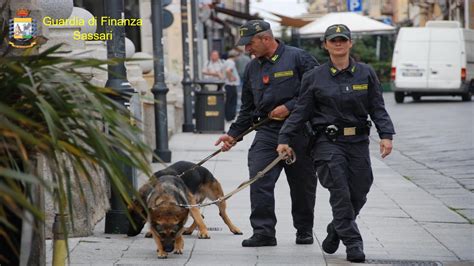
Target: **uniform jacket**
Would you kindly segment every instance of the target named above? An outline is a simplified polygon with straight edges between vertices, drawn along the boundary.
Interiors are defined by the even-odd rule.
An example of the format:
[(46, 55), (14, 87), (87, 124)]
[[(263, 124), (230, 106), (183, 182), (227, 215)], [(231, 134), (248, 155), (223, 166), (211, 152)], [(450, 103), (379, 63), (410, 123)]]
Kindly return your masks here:
[[(270, 59), (264, 58), (255, 58), (248, 64), (245, 71), (242, 92), (242, 105), (237, 120), (231, 126), (228, 134), (234, 137), (243, 132), (251, 126), (255, 118), (260, 117), (265, 117), (276, 107), (283, 104), (287, 107), (290, 112), (294, 109), (300, 90), (301, 81), (304, 73), (318, 65), (316, 59), (303, 50), (289, 46), (278, 40), (279, 44), (274, 54)], [(283, 122), (272, 122), (268, 125), (279, 129), (282, 126)]]
[[(363, 127), (367, 122), (368, 116), (374, 122), (381, 139), (392, 139), (392, 135), (395, 134), (394, 128), (391, 120), (385, 108), (382, 93), (382, 89), (379, 81), (373, 69), (368, 65), (356, 62), (351, 57), (349, 66), (345, 69), (338, 71), (330, 61), (306, 73), (303, 78), (302, 87), (303, 92), (299, 99), (294, 111), (286, 121), (280, 132), (279, 141), (280, 144), (288, 144), (291, 137), (295, 135), (306, 121), (310, 120), (313, 127), (318, 127), (331, 125), (335, 125), (339, 127)], [(368, 139), (368, 135), (359, 135), (355, 136), (339, 136), (337, 141), (352, 142), (364, 141)]]

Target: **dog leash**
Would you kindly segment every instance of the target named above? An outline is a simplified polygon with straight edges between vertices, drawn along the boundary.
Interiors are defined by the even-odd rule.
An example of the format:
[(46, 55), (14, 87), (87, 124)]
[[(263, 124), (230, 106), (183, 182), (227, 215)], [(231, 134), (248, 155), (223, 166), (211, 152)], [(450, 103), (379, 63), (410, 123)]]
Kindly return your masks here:
[(255, 182), (260, 179), (270, 170), (281, 161), (285, 159), (285, 163), (289, 165), (295, 163), (296, 159), (295, 153), (290, 158), (286, 153), (282, 153), (274, 160), (261, 171), (258, 172), (255, 176), (248, 180), (242, 183), (234, 190), (225, 195), (221, 198), (216, 199), (216, 200), (205, 203), (195, 204), (176, 204), (179, 206), (184, 208), (203, 207), (215, 204), (228, 199), (240, 191), (249, 186)]
[[(257, 128), (271, 120), (276, 120), (278, 119), (268, 117), (264, 119), (255, 124), (242, 133), (233, 139), (235, 143), (240, 140), (245, 136)], [(176, 176), (181, 177), (187, 173), (190, 172), (194, 170), (212, 158), (218, 154), (223, 150), (219, 149), (218, 149), (210, 155), (205, 158), (199, 162), (194, 166), (178, 175)]]

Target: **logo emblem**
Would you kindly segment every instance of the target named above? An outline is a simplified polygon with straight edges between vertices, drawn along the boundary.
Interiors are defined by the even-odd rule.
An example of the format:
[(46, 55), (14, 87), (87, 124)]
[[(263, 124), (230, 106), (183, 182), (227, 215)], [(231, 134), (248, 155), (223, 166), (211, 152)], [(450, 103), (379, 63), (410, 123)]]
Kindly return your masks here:
[(340, 26), (337, 26), (336, 31), (337, 32), (341, 32)]
[(264, 75), (262, 78), (263, 83), (265, 84), (269, 84), (270, 79), (268, 75)]
[(21, 8), (16, 11), (16, 16), (12, 19), (9, 20), (9, 44), (16, 48), (30, 48), (36, 45), (37, 24), (36, 20), (32, 19), (29, 15), (30, 11), (27, 9)]
[(244, 36), (246, 30), (247, 32), (248, 29), (244, 27), (245, 28), (240, 28), (240, 36)]

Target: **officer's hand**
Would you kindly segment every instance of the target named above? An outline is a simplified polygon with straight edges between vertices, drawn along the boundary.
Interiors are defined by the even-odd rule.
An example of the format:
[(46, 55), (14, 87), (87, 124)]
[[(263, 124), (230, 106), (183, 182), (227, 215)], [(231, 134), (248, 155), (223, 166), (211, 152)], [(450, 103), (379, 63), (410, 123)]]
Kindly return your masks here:
[(393, 146), (392, 145), (392, 140), (388, 139), (381, 139), (380, 142), (380, 153), (382, 158), (384, 158), (390, 154), (392, 150)]
[(277, 151), (279, 155), (285, 153), (290, 157), (294, 156), (293, 155), (293, 151), (291, 147), (290, 148), (288, 144), (279, 144), (277, 147)]
[(279, 106), (278, 106), (271, 111), (269, 117), (272, 119), (278, 120), (282, 120), (286, 118), (290, 113), (286, 106), (285, 105), (281, 105)]
[(224, 134), (216, 141), (215, 146), (217, 146), (222, 142), (223, 144), (221, 148), (222, 151), (224, 152), (229, 150), (235, 145), (235, 141), (233, 137), (229, 135), (225, 134)]

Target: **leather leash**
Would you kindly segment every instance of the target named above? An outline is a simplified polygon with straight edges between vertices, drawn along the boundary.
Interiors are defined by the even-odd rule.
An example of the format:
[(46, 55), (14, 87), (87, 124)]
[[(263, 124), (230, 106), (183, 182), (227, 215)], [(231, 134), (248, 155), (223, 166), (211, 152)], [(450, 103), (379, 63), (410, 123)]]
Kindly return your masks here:
[[(242, 133), (236, 137), (234, 139), (234, 143), (235, 143), (243, 138), (243, 137), (262, 125), (266, 123), (271, 120), (273, 120), (269, 117), (268, 117), (264, 119), (255, 124)], [(178, 175), (177, 176), (177, 177), (181, 177), (187, 173), (192, 171), (206, 162), (218, 154), (223, 150), (219, 149), (214, 152), (205, 158), (203, 159), (194, 166)]]
[(176, 204), (179, 206), (184, 208), (203, 207), (218, 203), (222, 201), (226, 200), (240, 191), (249, 186), (255, 182), (260, 179), (270, 170), (281, 161), (285, 159), (285, 163), (289, 165), (295, 162), (296, 158), (294, 154), (290, 158), (286, 153), (282, 153), (274, 160), (261, 171), (258, 172), (255, 176), (248, 180), (242, 183), (234, 190), (225, 195), (221, 198), (216, 199), (216, 200), (205, 203), (195, 204)]

